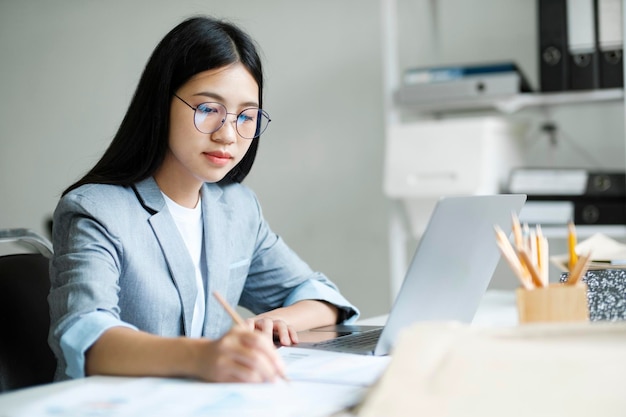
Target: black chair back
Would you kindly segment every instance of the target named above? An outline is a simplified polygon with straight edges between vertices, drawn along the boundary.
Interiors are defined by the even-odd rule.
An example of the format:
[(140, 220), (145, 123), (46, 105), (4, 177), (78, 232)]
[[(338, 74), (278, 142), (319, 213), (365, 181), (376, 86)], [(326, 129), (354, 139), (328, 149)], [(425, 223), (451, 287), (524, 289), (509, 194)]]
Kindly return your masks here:
[(52, 382), (56, 365), (56, 360), (47, 342), (50, 320), (47, 298), (50, 289), (49, 272), (49, 258), (39, 253), (23, 253), (0, 256), (0, 392)]

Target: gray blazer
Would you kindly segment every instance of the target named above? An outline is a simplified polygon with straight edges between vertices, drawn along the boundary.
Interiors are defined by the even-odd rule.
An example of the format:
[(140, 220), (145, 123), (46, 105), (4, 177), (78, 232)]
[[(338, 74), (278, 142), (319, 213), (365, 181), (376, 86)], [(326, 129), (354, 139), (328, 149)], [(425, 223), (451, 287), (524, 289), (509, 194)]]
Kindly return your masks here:
[[(54, 255), (50, 265), (51, 287), (49, 298), (51, 317), (50, 344), (58, 359), (57, 379), (84, 376), (84, 353), (103, 331), (115, 325), (124, 325), (162, 336), (189, 335), (197, 289), (192, 261), (158, 186), (152, 177), (130, 187), (96, 184), (85, 185), (65, 195), (60, 201), (54, 214), (53, 229)], [(217, 290), (232, 305), (241, 305), (256, 314), (307, 299), (321, 299), (340, 307), (342, 320), (357, 318), (359, 312), (339, 292), (336, 286), (323, 275), (313, 271), (269, 227), (263, 218), (258, 201), (252, 191), (240, 184), (222, 185), (206, 183), (201, 190), (204, 230), (204, 257), (207, 271), (206, 312), (203, 335), (210, 338), (218, 338), (233, 325), (228, 315), (210, 294)]]

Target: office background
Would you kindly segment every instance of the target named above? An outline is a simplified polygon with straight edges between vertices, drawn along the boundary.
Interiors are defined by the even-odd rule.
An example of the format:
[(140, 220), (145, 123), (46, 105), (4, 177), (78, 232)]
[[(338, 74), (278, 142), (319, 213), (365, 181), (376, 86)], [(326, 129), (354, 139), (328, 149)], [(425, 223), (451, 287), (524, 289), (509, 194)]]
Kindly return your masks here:
[[(246, 182), (258, 195), (271, 226), (315, 269), (325, 272), (367, 316), (385, 313), (389, 307), (388, 201), (382, 192), (384, 144), (381, 2), (376, 0), (261, 1), (167, 0), (100, 1), (88, 0), (0, 0), (0, 227), (28, 227), (43, 233), (62, 190), (94, 164), (109, 143), (124, 114), (146, 60), (159, 39), (184, 17), (199, 13), (226, 18), (244, 27), (258, 42), (263, 54), (267, 79), (264, 106), (274, 120), (263, 137), (255, 167)], [(536, 13), (534, 0), (398, 0), (400, 68), (440, 64), (502, 60), (517, 60), (533, 87), (537, 87)], [(596, 103), (551, 109), (551, 116), (560, 126), (561, 139), (554, 148), (537, 128), (544, 115), (533, 111), (514, 116), (529, 120), (526, 158), (530, 166), (576, 166), (624, 169), (624, 103)], [(492, 286), (513, 288), (516, 280), (500, 266)]]

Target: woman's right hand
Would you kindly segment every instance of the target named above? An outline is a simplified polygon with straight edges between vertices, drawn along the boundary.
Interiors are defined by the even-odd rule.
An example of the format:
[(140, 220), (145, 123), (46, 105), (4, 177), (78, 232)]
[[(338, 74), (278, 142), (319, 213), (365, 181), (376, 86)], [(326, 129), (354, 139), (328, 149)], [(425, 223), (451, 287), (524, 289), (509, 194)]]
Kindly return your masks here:
[(283, 362), (271, 340), (261, 333), (239, 326), (234, 326), (231, 330), (219, 339), (215, 340), (199, 339), (204, 343), (200, 344), (197, 358), (199, 378), (204, 380), (216, 382), (250, 382), (255, 383), (272, 382), (284, 375), (285, 369)]
[(272, 342), (264, 333), (245, 326), (235, 326), (220, 339), (192, 338), (182, 336), (168, 338), (124, 327), (113, 327), (104, 332), (85, 354), (86, 375), (152, 376), (157, 377), (185, 377), (214, 382), (252, 382), (256, 383), (273, 381), (284, 375), (285, 370), (283, 362)]

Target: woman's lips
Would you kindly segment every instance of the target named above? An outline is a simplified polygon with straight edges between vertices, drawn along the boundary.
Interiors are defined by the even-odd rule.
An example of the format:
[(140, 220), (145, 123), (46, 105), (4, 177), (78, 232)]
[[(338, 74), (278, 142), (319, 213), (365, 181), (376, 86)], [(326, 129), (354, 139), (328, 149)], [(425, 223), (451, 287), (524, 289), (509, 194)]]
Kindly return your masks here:
[(229, 153), (225, 152), (217, 151), (213, 151), (215, 152), (210, 152), (204, 153), (204, 154), (209, 161), (216, 165), (220, 166), (224, 166), (228, 164), (232, 158), (232, 157)]

